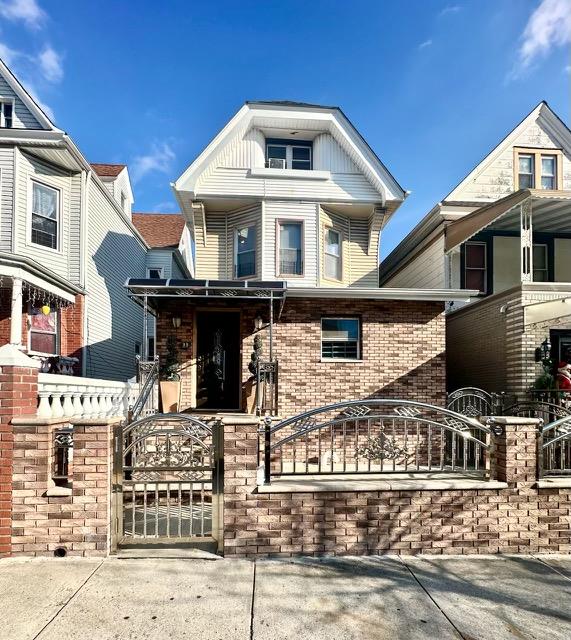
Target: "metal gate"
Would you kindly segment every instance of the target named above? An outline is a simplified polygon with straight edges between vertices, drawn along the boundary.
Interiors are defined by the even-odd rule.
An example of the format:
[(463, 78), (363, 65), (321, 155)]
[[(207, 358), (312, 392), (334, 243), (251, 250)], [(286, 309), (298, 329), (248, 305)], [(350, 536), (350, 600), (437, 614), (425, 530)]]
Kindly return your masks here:
[(190, 546), (202, 546), (208, 542), (217, 552), (222, 552), (222, 425), (218, 419), (208, 423), (188, 415), (180, 414), (155, 414), (118, 428), (115, 437), (115, 548), (124, 546), (168, 544)]

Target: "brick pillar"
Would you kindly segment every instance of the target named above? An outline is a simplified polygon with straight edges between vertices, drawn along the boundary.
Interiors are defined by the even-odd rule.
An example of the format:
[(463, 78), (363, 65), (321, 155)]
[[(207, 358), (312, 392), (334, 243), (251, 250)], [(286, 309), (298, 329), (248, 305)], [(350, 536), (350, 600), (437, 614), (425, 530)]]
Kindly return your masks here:
[(11, 555), (12, 494), (12, 484), (14, 453), (14, 437), (12, 419), (19, 416), (36, 414), (37, 400), (38, 364), (20, 351), (13, 345), (8, 344), (0, 347), (0, 557)]
[[(258, 504), (254, 493), (257, 486), (258, 448), (258, 432), (259, 422), (256, 418), (246, 417), (231, 424), (224, 424), (224, 552), (225, 556), (236, 555), (248, 555), (248, 541), (257, 546), (256, 519), (253, 514)], [(253, 546), (250, 550), (255, 553), (257, 547)]]
[(539, 420), (534, 418), (514, 417), (498, 417), (493, 419), (497, 426), (501, 426), (503, 430), (502, 435), (493, 437), (492, 462), (491, 475), (495, 480), (506, 482), (511, 486), (536, 483), (537, 478), (537, 445)]

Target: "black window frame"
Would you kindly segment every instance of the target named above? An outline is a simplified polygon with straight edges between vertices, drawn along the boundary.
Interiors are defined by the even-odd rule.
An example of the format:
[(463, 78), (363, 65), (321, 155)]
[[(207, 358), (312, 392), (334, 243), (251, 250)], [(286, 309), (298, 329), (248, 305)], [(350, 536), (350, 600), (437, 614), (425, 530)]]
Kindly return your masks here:
[[(359, 362), (363, 360), (362, 335), (363, 335), (362, 326), (362, 317), (359, 315), (323, 315), (320, 319), (320, 353), (321, 361), (326, 362)], [(323, 335), (323, 323), (327, 320), (350, 320), (356, 322), (358, 331), (357, 339), (344, 341), (340, 340), (324, 340)], [(355, 347), (355, 356), (329, 355), (324, 352), (324, 343), (330, 343), (330, 345), (342, 343), (354, 343)], [(336, 347), (331, 346), (332, 349)]]

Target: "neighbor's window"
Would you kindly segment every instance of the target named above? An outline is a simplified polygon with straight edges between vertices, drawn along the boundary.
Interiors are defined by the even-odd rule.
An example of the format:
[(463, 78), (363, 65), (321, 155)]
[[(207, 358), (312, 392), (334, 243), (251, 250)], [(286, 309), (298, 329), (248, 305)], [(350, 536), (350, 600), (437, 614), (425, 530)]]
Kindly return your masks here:
[(279, 275), (303, 275), (302, 226), (302, 222), (283, 222), (279, 224), (279, 250), (278, 267)]
[(533, 282), (548, 282), (548, 250), (547, 245), (539, 244), (533, 244)]
[(330, 228), (325, 228), (324, 253), (324, 274), (326, 278), (338, 280), (342, 280), (341, 247), (341, 233)]
[(57, 190), (42, 184), (36, 182), (32, 182), (32, 211), (31, 234), (31, 241), (36, 244), (53, 249), (58, 249), (58, 243), (59, 194)]
[(519, 163), (518, 184), (520, 189), (531, 189), (535, 187), (534, 172), (534, 161), (535, 159), (533, 154), (519, 154)]
[(541, 160), (541, 189), (556, 190), (556, 156), (550, 156), (542, 155)]
[(13, 103), (10, 101), (6, 101), (4, 102), (0, 102), (0, 127), (5, 128), (13, 128)]
[(58, 353), (58, 334), (59, 326), (57, 310), (51, 310), (49, 314), (45, 315), (40, 307), (29, 306), (29, 347), (31, 351), (41, 353), (54, 355)]
[(465, 289), (475, 289), (485, 294), (487, 291), (487, 274), (486, 251), (486, 243), (472, 242), (468, 242), (465, 246), (465, 267), (464, 271), (465, 279)]
[(295, 144), (288, 141), (274, 140), (266, 143), (266, 167), (271, 168), (309, 170), (312, 168), (312, 146), (311, 142)]
[(162, 268), (148, 268), (147, 271), (147, 277), (151, 279), (161, 279), (163, 276), (163, 272)]
[(338, 359), (353, 360), (360, 359), (360, 318), (341, 318), (329, 317), (321, 319), (321, 354), (323, 359)]
[(255, 226), (251, 226), (237, 229), (235, 243), (235, 277), (239, 278), (253, 276), (256, 272), (256, 230)]

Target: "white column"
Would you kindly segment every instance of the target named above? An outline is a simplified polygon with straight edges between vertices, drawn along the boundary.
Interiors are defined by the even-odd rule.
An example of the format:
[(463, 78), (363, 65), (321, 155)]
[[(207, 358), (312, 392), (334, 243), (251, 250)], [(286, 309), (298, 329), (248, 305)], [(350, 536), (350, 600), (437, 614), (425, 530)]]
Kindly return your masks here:
[(10, 336), (10, 343), (20, 348), (22, 345), (22, 319), (23, 315), (22, 302), (22, 279), (18, 278), (14, 278), (12, 284), (11, 313)]
[(532, 217), (532, 203), (531, 198), (527, 198), (520, 205), (521, 216), (520, 229), (521, 251), (521, 282), (533, 282), (533, 240)]

